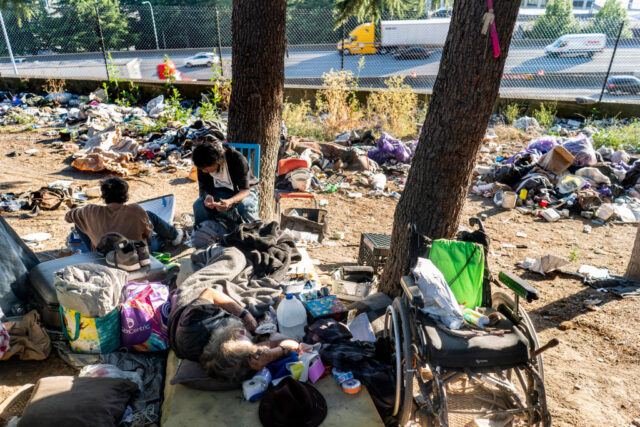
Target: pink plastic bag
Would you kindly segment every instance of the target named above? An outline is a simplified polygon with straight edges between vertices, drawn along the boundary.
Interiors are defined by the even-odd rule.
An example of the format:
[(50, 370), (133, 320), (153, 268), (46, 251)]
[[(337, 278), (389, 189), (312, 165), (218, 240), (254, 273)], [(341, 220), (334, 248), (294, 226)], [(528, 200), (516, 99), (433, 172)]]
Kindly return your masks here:
[(170, 309), (168, 286), (158, 283), (130, 283), (125, 286), (125, 302), (120, 306), (121, 326), (121, 344), (135, 351), (144, 352), (162, 351), (168, 349), (168, 317)]

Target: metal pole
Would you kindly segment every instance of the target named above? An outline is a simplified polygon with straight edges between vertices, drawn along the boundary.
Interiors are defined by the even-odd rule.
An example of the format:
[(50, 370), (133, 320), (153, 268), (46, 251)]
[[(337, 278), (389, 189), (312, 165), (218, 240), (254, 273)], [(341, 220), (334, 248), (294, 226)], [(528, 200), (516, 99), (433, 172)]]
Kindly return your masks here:
[(107, 59), (105, 44), (101, 26), (100, 17), (99, 13), (98, 6), (96, 3), (94, 6), (96, 14), (97, 20), (97, 26), (99, 35), (101, 42), (101, 47), (106, 71), (107, 79), (110, 80), (110, 76)]
[(215, 7), (215, 21), (217, 32), (217, 41), (218, 53), (221, 75), (223, 78), (224, 76), (224, 70), (222, 56), (221, 38), (220, 31), (219, 18), (219, 14), (217, 6), (213, 6)]
[(4, 19), (1, 10), (0, 12), (0, 21), (2, 28), (3, 33), (11, 60), (15, 74), (18, 75), (18, 71), (17, 68), (13, 54), (12, 49), (8, 35), (7, 31), (6, 30)]
[(159, 45), (157, 32), (155, 20), (154, 13), (152, 5), (149, 1), (145, 1), (141, 3), (143, 4), (147, 4), (150, 8), (154, 33), (156, 46), (156, 49), (159, 50)]
[(619, 40), (621, 36), (621, 33), (625, 24), (624, 20), (623, 22), (621, 22), (619, 30), (614, 47), (614, 48), (610, 61), (606, 75), (604, 80), (599, 99), (598, 103), (602, 103), (601, 102), (604, 92), (608, 79), (616, 53)]
[(163, 45), (164, 49), (167, 49), (166, 40), (165, 33), (163, 30), (162, 34), (163, 38)]
[(342, 24), (341, 29), (342, 44), (341, 45), (342, 49), (341, 50), (341, 71), (344, 70), (344, 40), (345, 36), (344, 31), (344, 24)]

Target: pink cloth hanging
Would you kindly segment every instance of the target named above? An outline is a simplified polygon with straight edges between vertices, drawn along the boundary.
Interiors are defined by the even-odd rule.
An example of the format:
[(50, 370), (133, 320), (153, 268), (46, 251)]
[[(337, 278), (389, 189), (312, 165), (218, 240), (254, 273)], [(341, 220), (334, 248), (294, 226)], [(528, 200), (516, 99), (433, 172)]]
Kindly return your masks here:
[(483, 28), (482, 33), (486, 35), (486, 26), (490, 23), (490, 35), (492, 39), (492, 42), (494, 54), (494, 58), (499, 57), (500, 53), (500, 48), (496, 26), (493, 11), (493, 5), (492, 0), (487, 0), (489, 12), (484, 16)]

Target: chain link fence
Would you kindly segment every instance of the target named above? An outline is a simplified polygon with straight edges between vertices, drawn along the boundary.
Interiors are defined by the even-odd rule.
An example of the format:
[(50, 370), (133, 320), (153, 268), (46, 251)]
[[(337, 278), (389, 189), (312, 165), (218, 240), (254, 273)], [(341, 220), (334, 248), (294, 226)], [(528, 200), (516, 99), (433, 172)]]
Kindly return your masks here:
[[(136, 6), (87, 7), (79, 8), (66, 4), (53, 8), (37, 8), (31, 18), (19, 20), (9, 12), (4, 12), (4, 20), (15, 59), (18, 76), (43, 75), (57, 78), (117, 76), (124, 79), (158, 78), (158, 67), (168, 56), (174, 63), (183, 79), (208, 80), (221, 71), (216, 66), (222, 60), (221, 73), (230, 77), (231, 51), (231, 8), (152, 6), (147, 2)], [(522, 16), (518, 19), (509, 51), (501, 88), (501, 96), (553, 98), (598, 98), (604, 88), (604, 100), (630, 99), (640, 100), (640, 82), (634, 74), (640, 71), (640, 21), (624, 17), (606, 18), (597, 14), (589, 17), (559, 16)], [(323, 74), (332, 70), (349, 70), (356, 76), (360, 87), (384, 87), (386, 79), (394, 75), (406, 76), (405, 81), (416, 89), (431, 89), (436, 77), (448, 26), (448, 18), (419, 15), (404, 18), (402, 23), (393, 22), (397, 17), (383, 13), (381, 23), (366, 25), (352, 18), (343, 26), (335, 28), (333, 11), (326, 9), (288, 9), (287, 14), (287, 51), (285, 61), (285, 76), (287, 84), (320, 85)], [(0, 45), (0, 74), (15, 75), (5, 40)], [(488, 38), (478, 35), (478, 43), (490, 43)], [(344, 37), (344, 56), (340, 48)]]

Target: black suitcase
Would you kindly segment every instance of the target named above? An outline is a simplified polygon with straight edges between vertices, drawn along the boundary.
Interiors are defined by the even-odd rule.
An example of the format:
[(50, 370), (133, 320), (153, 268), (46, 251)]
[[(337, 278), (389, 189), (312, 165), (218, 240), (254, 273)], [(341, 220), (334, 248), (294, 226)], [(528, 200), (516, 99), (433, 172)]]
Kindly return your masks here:
[[(107, 265), (104, 256), (96, 252), (78, 254), (41, 263), (31, 269), (29, 276), (30, 286), (29, 295), (30, 303), (40, 314), (43, 322), (48, 328), (61, 329), (61, 320), (58, 302), (54, 284), (54, 273), (66, 266), (88, 263), (92, 264)], [(161, 281), (166, 277), (167, 271), (162, 263), (151, 256), (151, 265), (129, 273), (127, 281), (138, 281), (142, 282)]]

